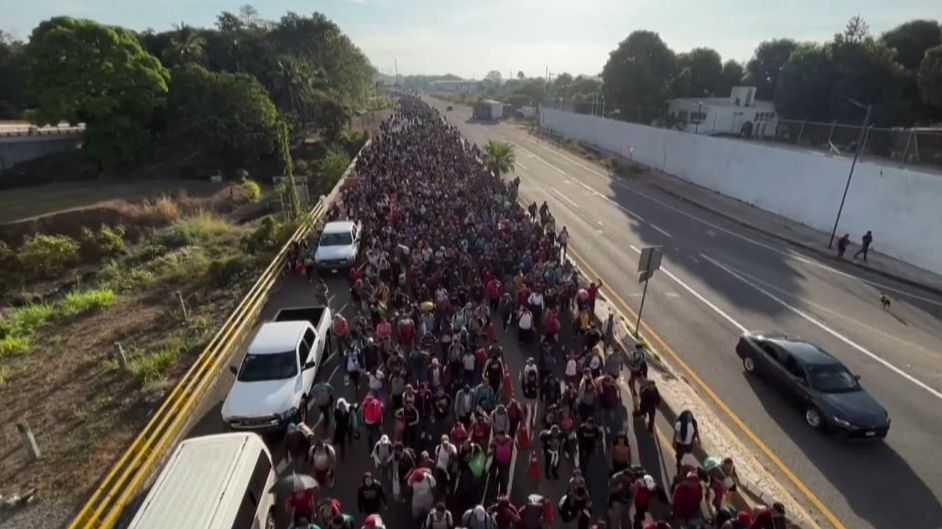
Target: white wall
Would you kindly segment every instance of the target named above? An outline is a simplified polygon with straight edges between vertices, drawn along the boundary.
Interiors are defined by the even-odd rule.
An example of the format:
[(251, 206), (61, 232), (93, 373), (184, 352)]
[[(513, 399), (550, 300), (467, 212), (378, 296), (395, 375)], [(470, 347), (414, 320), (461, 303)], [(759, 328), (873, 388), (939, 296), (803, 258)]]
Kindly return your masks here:
[[(634, 147), (632, 158), (638, 162), (815, 228), (830, 233), (849, 170), (850, 159), (744, 141), (710, 137), (549, 109), (541, 108), (540, 117), (541, 126), (564, 136), (583, 141), (605, 150), (627, 156), (629, 145)], [(860, 162), (856, 168), (838, 231), (849, 233), (856, 243), (866, 230), (873, 230), (875, 250), (937, 273), (942, 273), (942, 175), (933, 173), (870, 162)]]

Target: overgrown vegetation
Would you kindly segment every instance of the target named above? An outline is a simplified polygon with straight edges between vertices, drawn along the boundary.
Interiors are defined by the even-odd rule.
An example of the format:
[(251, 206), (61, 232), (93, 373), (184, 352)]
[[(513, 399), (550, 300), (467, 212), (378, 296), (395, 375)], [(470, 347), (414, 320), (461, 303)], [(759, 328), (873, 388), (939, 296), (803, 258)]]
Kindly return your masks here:
[(9, 356), (26, 353), (32, 348), (34, 335), (48, 324), (56, 320), (61, 321), (66, 318), (76, 316), (107, 307), (115, 303), (116, 295), (112, 290), (105, 288), (72, 291), (61, 300), (51, 303), (38, 303), (10, 310), (0, 321), (0, 359)]

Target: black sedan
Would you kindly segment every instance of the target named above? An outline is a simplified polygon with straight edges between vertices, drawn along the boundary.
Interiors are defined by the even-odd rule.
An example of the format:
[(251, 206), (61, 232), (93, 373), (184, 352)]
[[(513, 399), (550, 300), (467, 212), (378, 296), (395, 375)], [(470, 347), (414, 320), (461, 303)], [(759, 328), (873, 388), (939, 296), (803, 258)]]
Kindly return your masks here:
[(777, 333), (746, 333), (742, 335), (736, 347), (737, 354), (742, 360), (744, 368), (748, 373), (762, 376), (800, 406), (804, 413), (806, 423), (812, 428), (836, 432), (848, 438), (859, 439), (882, 439), (887, 435), (890, 425), (890, 419), (886, 410), (859, 385), (859, 376), (854, 375), (835, 358), (814, 344)]

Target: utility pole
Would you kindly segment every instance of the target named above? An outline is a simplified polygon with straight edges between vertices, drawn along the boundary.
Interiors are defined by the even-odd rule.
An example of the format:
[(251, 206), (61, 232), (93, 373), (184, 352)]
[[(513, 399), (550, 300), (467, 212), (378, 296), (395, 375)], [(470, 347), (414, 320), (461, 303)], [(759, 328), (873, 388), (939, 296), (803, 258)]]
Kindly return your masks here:
[[(856, 164), (867, 140), (869, 130), (868, 126), (872, 111), (872, 105), (867, 105), (865, 116), (858, 139), (857, 145), (845, 186), (840, 204), (830, 238), (828, 248), (832, 247), (836, 232), (849, 189)], [(863, 108), (863, 105), (851, 100), (850, 102), (859, 108)]]
[(395, 85), (398, 85), (399, 81), (398, 74), (398, 64), (397, 59), (394, 59), (395, 79)]

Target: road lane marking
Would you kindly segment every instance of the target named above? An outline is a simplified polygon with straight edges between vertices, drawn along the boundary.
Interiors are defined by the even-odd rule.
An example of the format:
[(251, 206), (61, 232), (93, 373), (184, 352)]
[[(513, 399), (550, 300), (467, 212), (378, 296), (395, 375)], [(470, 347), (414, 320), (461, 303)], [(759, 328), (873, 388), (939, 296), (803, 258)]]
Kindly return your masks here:
[(919, 387), (923, 389), (938, 399), (942, 400), (942, 393), (893, 364), (872, 352), (800, 309), (790, 304), (761, 286), (750, 280), (713, 258), (702, 253), (700, 257), (706, 260), (729, 274), (740, 281), (750, 286), (787, 309), (875, 361)]
[[(670, 204), (606, 174), (602, 173), (580, 163), (572, 162), (576, 165), (597, 176), (607, 179), (612, 183), (695, 221), (751, 244), (781, 255), (794, 259), (802, 263), (819, 268), (844, 277), (857, 280), (886, 291), (892, 292), (938, 306), (942, 306), (942, 301), (910, 292), (890, 285), (845, 272), (823, 263), (806, 257), (794, 251), (783, 250), (714, 223)], [(535, 157), (543, 161), (558, 171), (565, 172), (547, 160), (534, 153), (527, 151)], [(556, 148), (544, 147), (546, 151), (555, 154)], [(605, 198), (617, 205), (624, 211), (629, 212), (607, 196)]]
[(670, 233), (666, 231), (654, 224), (649, 222), (647, 222), (647, 224), (657, 231), (669, 238), (673, 237)]
[(529, 169), (521, 163), (518, 161), (514, 161), (515, 165), (519, 166), (522, 170), (527, 171), (529, 171)]
[[(784, 462), (777, 454), (760, 439), (732, 409), (672, 347), (648, 324), (646, 320), (642, 320), (641, 326), (645, 334), (650, 337), (658, 344), (659, 348), (669, 355), (675, 364), (679, 366), (685, 373), (716, 405), (732, 422), (765, 456), (791, 483), (828, 521), (836, 529), (848, 529), (841, 521)], [(602, 287), (614, 302), (633, 319), (637, 317), (637, 313), (607, 284)], [(602, 277), (571, 245), (569, 252), (583, 266), (591, 273), (597, 277)]]
[(577, 210), (583, 209), (575, 202), (557, 189), (551, 185), (550, 190), (560, 198), (568, 203), (572, 206)]
[[(743, 325), (731, 316), (705, 297), (691, 287), (685, 282), (668, 270), (666, 266), (661, 266), (660, 270), (672, 280), (697, 299), (703, 303), (723, 318), (742, 333), (747, 332), (748, 328)], [(628, 245), (632, 250), (640, 255), (641, 249), (634, 245)]]

